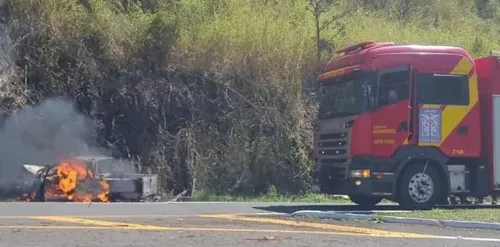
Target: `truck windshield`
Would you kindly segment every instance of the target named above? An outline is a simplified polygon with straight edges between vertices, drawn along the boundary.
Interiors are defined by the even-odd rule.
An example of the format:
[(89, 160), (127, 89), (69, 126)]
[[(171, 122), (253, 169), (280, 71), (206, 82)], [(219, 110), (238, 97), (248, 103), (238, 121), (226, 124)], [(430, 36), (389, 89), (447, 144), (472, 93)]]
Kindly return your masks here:
[(319, 119), (325, 119), (355, 115), (366, 110), (368, 105), (367, 96), (371, 94), (367, 91), (370, 89), (367, 84), (367, 77), (363, 76), (364, 72), (359, 74), (338, 79), (334, 81), (322, 84), (320, 92), (319, 103), (319, 111), (318, 115)]

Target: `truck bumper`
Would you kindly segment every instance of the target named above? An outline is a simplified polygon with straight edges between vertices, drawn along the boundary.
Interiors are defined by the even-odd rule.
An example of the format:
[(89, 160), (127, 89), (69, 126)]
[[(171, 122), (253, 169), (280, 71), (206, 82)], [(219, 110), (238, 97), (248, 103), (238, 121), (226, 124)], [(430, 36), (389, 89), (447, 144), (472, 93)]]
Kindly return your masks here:
[(313, 177), (313, 193), (320, 193), (342, 195), (364, 195), (368, 196), (371, 195), (382, 196), (388, 198), (392, 198), (393, 194), (394, 185), (396, 181), (394, 174), (385, 172), (372, 172), (370, 178), (353, 178), (349, 177), (345, 178), (333, 177), (326, 178), (324, 172), (316, 173)]

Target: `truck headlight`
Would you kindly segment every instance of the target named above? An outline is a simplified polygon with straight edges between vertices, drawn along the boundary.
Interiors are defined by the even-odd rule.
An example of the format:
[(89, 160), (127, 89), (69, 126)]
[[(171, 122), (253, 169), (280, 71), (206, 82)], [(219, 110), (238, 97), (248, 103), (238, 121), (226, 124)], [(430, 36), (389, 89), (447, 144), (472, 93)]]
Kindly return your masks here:
[(370, 178), (371, 174), (370, 169), (359, 169), (355, 170), (351, 170), (350, 173), (350, 177), (353, 178)]

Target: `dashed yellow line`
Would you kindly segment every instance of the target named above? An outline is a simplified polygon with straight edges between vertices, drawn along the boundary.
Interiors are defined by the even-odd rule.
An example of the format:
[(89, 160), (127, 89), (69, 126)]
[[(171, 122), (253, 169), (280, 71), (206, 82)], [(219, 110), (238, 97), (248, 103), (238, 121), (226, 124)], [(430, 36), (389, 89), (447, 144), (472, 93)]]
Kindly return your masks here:
[(201, 217), (211, 218), (246, 221), (251, 222), (266, 223), (282, 225), (297, 227), (306, 227), (319, 229), (333, 231), (338, 231), (361, 234), (369, 236), (375, 236), (395, 238), (436, 238), (437, 236), (425, 234), (385, 231), (383, 230), (364, 228), (338, 225), (317, 223), (286, 220), (280, 219), (260, 217), (254, 217), (242, 216), (226, 214), (221, 214), (217, 215), (205, 215)]

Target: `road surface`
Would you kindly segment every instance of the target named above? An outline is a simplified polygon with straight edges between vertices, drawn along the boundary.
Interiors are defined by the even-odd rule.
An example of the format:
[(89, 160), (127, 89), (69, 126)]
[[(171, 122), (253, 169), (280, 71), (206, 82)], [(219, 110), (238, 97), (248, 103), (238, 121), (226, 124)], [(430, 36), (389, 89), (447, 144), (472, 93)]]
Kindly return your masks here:
[(66, 203), (26, 203), (0, 203), (0, 246), (140, 246), (191, 246), (196, 247), (221, 246), (286, 246), (290, 247), (301, 246), (456, 246), (500, 246), (500, 238), (497, 231), (473, 230), (392, 224), (379, 224), (368, 222), (354, 222), (303, 220), (294, 219), (268, 211), (285, 211), (298, 208), (325, 207), (324, 205), (314, 205), (251, 203), (130, 203), (104, 204)]

